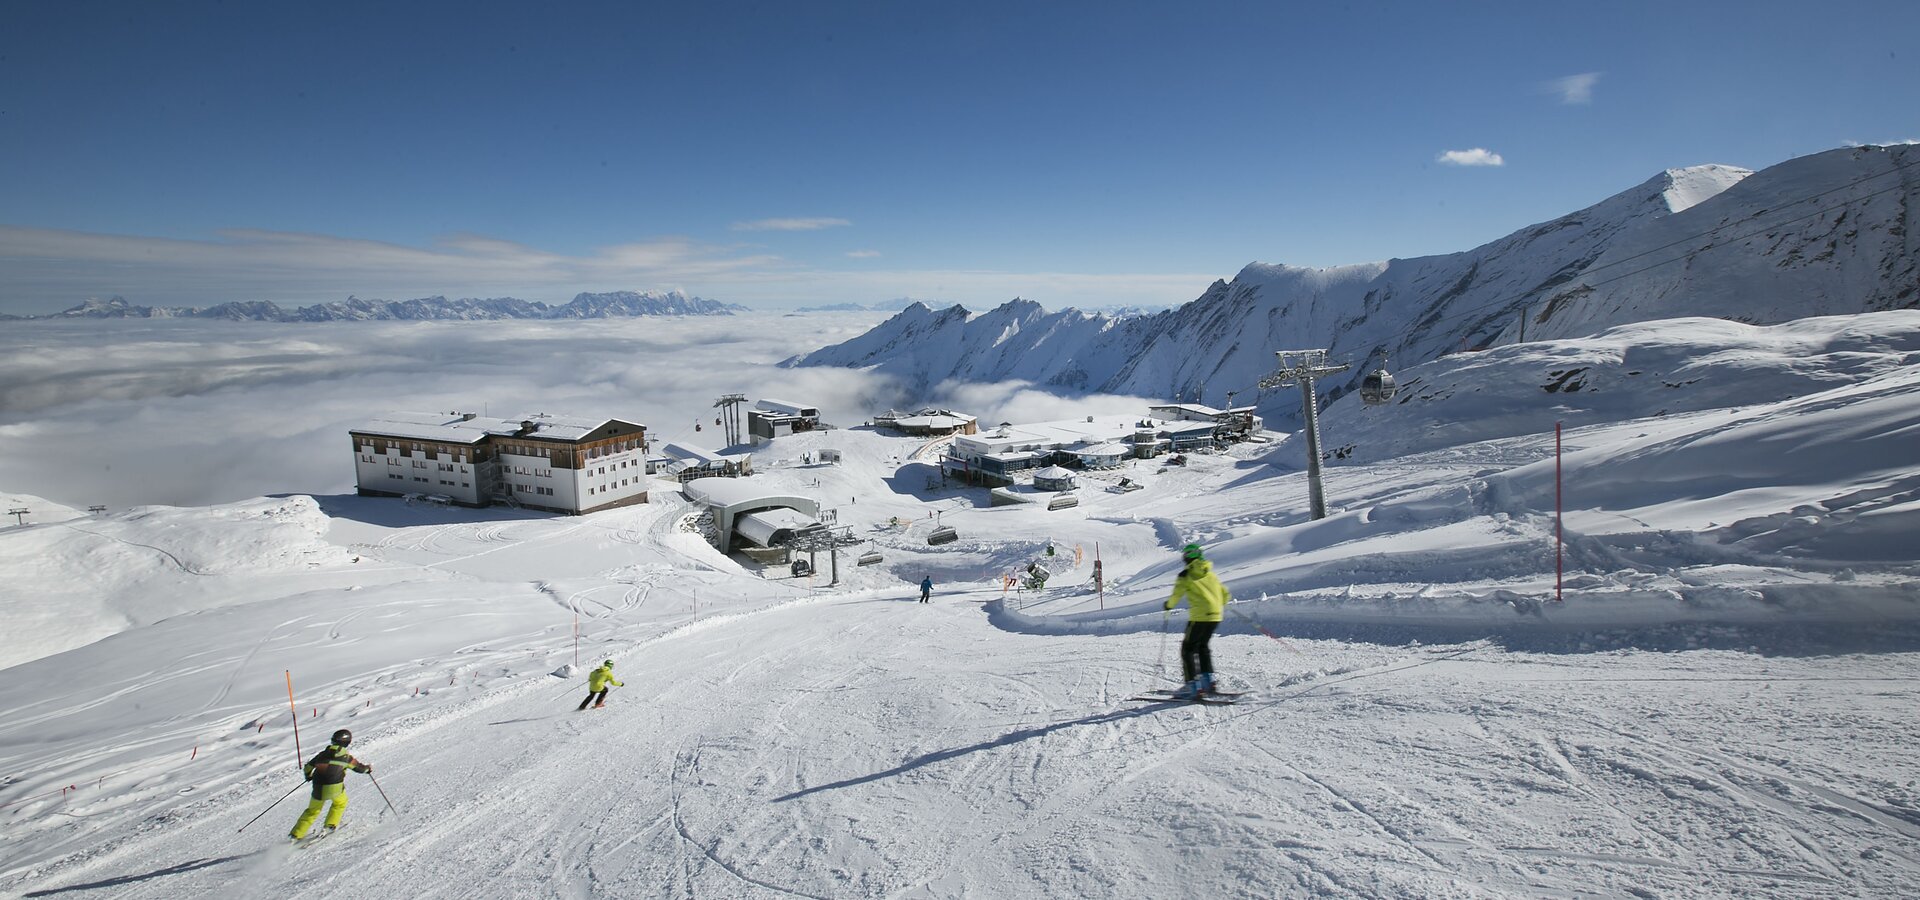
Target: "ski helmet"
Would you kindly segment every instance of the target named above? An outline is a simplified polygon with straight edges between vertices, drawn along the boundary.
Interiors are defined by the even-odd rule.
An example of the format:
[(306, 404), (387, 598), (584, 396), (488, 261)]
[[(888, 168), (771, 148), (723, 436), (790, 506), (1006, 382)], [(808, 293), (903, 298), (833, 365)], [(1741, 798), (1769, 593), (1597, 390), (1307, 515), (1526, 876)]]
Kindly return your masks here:
[(608, 659), (603, 662), (603, 667), (610, 668), (614, 666), (614, 660)]
[(1203, 559), (1202, 548), (1197, 544), (1188, 544), (1183, 548), (1182, 553), (1183, 559), (1190, 562)]
[(348, 746), (352, 740), (352, 735), (349, 730), (343, 728), (335, 732), (332, 736), (331, 742), (335, 745), (343, 747)]

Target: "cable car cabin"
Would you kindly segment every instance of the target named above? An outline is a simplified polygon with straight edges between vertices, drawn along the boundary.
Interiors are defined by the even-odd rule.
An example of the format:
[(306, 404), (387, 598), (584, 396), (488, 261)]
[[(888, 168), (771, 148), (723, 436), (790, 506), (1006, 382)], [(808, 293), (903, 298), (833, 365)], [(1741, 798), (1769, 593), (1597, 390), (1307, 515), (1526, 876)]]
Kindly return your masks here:
[(954, 542), (958, 537), (956, 529), (951, 526), (943, 526), (935, 529), (930, 533), (927, 539), (927, 545), (934, 546)]
[(1386, 369), (1380, 368), (1366, 375), (1362, 380), (1360, 393), (1363, 403), (1371, 406), (1382, 405), (1391, 401), (1397, 390), (1395, 379)]

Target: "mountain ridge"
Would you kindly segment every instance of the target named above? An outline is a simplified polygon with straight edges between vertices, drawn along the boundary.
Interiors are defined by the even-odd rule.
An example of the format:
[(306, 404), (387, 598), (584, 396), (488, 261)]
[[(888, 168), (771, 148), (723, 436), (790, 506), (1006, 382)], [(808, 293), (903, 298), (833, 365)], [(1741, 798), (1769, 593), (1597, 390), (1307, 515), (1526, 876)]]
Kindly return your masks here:
[(556, 306), (509, 297), (484, 299), (437, 296), (394, 301), (355, 298), (287, 309), (271, 301), (235, 301), (208, 307), (154, 307), (135, 305), (118, 296), (105, 299), (92, 298), (58, 313), (13, 318), (34, 320), (67, 319), (182, 318), (282, 322), (373, 321), (400, 320), (423, 321), (531, 319), (582, 319), (664, 315), (729, 315), (749, 309), (744, 306), (703, 299), (676, 290), (663, 293), (618, 291), (602, 293), (581, 292), (566, 304)]
[(1069, 309), (1051, 313), (1017, 299), (963, 321), (912, 307), (849, 341), (785, 360), (781, 365), (871, 368), (897, 377), (922, 393), (943, 383), (1021, 380), (1063, 392), (1097, 392), (1218, 403), (1255, 401), (1268, 418), (1289, 421), (1299, 414), (1292, 392), (1259, 392), (1258, 381), (1275, 368), (1275, 350), (1324, 347), (1354, 368), (1320, 382), (1327, 401), (1352, 391), (1365, 372), (1382, 364), (1413, 365), (1452, 353), (1519, 341), (1584, 336), (1621, 324), (1680, 316), (1710, 316), (1759, 325), (1818, 315), (1877, 311), (1920, 306), (1920, 247), (1906, 225), (1920, 177), (1920, 150), (1910, 145), (1849, 147), (1790, 160), (1756, 172), (1720, 164), (1668, 170), (1586, 208), (1524, 228), (1468, 251), (1317, 269), (1255, 262), (1176, 309), (1141, 317), (1109, 318)]

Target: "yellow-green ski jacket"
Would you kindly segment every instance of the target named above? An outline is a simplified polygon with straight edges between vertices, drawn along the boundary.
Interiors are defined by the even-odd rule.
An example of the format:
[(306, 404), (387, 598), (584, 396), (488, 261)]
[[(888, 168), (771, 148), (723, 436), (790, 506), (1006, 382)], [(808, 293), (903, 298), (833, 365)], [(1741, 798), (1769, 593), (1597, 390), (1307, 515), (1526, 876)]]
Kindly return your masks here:
[(1171, 596), (1164, 605), (1164, 609), (1171, 610), (1185, 597), (1190, 607), (1189, 621), (1216, 622), (1222, 621), (1225, 604), (1231, 600), (1230, 591), (1212, 572), (1210, 565), (1205, 559), (1191, 561), (1177, 578)]
[(593, 670), (589, 676), (589, 691), (596, 692), (603, 690), (610, 684), (614, 686), (624, 686), (622, 682), (615, 680), (610, 667), (602, 666)]

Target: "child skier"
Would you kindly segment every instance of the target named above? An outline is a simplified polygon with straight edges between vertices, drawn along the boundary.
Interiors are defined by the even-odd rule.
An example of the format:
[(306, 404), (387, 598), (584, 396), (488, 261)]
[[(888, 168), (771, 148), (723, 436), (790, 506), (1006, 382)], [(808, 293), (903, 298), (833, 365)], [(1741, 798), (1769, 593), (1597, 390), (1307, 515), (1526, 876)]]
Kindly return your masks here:
[(352, 734), (348, 729), (341, 729), (333, 733), (331, 743), (304, 766), (303, 771), (313, 786), (311, 801), (288, 835), (294, 841), (303, 840), (323, 809), (330, 802), (324, 825), (325, 833), (331, 833), (339, 826), (348, 803), (344, 785), (347, 769), (370, 775), (373, 767), (356, 759), (345, 749), (351, 744)]
[(1214, 676), (1209, 644), (1211, 637), (1222, 619), (1225, 604), (1231, 601), (1230, 591), (1213, 573), (1209, 563), (1203, 559), (1201, 546), (1189, 543), (1181, 551), (1187, 565), (1176, 579), (1172, 594), (1162, 607), (1170, 612), (1184, 597), (1190, 607), (1189, 620), (1180, 649), (1185, 683), (1174, 695), (1177, 699), (1189, 699), (1214, 690)]
[(930, 597), (933, 586), (930, 576), (925, 576), (920, 586), (921, 593), (919, 602), (924, 603), (930, 602)]
[(614, 679), (612, 671), (614, 663), (610, 658), (589, 674), (589, 692), (576, 711), (586, 710), (591, 702), (595, 708), (604, 707), (609, 686), (625, 686), (622, 682)]

